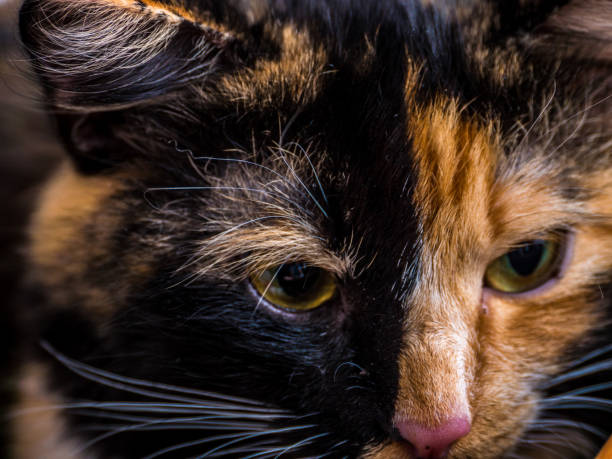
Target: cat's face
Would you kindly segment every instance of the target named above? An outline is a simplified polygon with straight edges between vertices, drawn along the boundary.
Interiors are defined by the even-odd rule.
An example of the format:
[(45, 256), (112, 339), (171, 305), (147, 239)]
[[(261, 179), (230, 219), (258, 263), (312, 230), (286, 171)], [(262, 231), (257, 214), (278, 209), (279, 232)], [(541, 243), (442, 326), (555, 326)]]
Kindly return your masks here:
[[(65, 427), (54, 440), (83, 454), (161, 457), (205, 456), (252, 457), (481, 457), (558, 455), (588, 457), (612, 431), (605, 409), (610, 403), (610, 379), (608, 318), (612, 248), (612, 157), (606, 65), (611, 48), (605, 30), (558, 44), (575, 19), (589, 14), (576, 3), (553, 13), (549, 7), (497, 12), (488, 4), (453, 9), (415, 3), (323, 2), (236, 5), (223, 2), (77, 1), (31, 0), (22, 9), (22, 35), (33, 56), (73, 161), (61, 169), (46, 189), (32, 224), (31, 281), (38, 293), (30, 324), (45, 350), (26, 371), (47, 385), (36, 389), (69, 406), (53, 419)], [(598, 13), (612, 15), (605, 4)]]

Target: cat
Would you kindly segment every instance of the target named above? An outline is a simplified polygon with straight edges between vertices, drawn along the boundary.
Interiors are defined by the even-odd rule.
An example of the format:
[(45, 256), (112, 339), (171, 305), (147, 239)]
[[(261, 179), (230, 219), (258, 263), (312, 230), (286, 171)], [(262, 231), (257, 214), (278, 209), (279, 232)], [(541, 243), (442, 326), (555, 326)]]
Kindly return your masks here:
[(14, 309), (20, 324), (20, 365), (16, 401), (10, 411), (12, 455), (18, 458), (244, 457), (407, 458), (593, 457), (612, 433), (612, 334), (610, 330), (612, 281), (612, 5), (605, 0), (432, 2), (424, 0), (25, 0), (20, 11), (20, 34), (68, 157), (44, 188), (30, 223), (22, 294)]

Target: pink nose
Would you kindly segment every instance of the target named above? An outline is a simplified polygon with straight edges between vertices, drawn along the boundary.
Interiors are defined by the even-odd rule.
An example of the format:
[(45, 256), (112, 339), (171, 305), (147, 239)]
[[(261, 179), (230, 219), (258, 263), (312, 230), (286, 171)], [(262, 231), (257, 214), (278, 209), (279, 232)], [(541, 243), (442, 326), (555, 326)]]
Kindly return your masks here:
[(468, 434), (472, 426), (466, 417), (462, 417), (450, 419), (443, 424), (433, 428), (426, 427), (416, 423), (408, 419), (402, 419), (394, 425), (399, 431), (401, 436), (410, 443), (412, 455), (416, 459), (440, 459), (445, 458), (452, 444)]

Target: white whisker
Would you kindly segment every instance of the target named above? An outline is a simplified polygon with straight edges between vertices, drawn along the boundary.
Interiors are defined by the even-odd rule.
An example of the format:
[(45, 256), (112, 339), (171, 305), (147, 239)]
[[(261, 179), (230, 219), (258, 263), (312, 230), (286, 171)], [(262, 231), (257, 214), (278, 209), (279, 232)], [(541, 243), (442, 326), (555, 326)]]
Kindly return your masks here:
[(270, 430), (264, 432), (253, 434), (245, 435), (240, 438), (227, 442), (210, 450), (204, 454), (197, 457), (201, 458), (210, 457), (214, 453), (219, 452), (227, 446), (230, 446), (239, 442), (253, 438), (256, 438), (265, 435), (288, 432), (292, 431), (308, 429), (310, 428), (317, 427), (314, 425), (306, 425), (302, 426), (294, 426), (285, 428)]
[(600, 362), (595, 363), (582, 368), (565, 373), (550, 380), (543, 388), (548, 388), (553, 387), (560, 384), (568, 381), (577, 379), (587, 375), (591, 375), (598, 372), (612, 369), (612, 359), (608, 359)]
[(223, 430), (227, 428), (249, 430), (261, 430), (268, 424), (267, 420), (263, 419), (258, 422), (246, 422), (238, 421), (234, 420), (243, 418), (236, 418), (220, 416), (219, 415), (213, 416), (181, 417), (149, 418), (142, 416), (133, 416), (119, 415), (101, 412), (82, 411), (78, 411), (74, 414), (103, 419), (121, 420), (129, 422), (138, 422), (142, 426), (161, 424), (189, 423), (189, 425), (196, 426), (213, 430)]
[(605, 382), (607, 383), (602, 383), (588, 386), (577, 389), (570, 391), (557, 395), (559, 397), (563, 397), (571, 395), (580, 395), (592, 393), (601, 391), (612, 388), (612, 382)]
[(339, 447), (349, 442), (347, 441), (349, 440), (344, 440), (335, 444), (331, 447), (330, 447), (328, 452), (321, 455), (316, 456), (316, 459), (321, 459), (330, 455), (333, 454), (337, 453), (337, 452), (333, 450)]
[(319, 202), (314, 196), (310, 190), (304, 183), (298, 175), (293, 167), (290, 165), (282, 151), (282, 147), (279, 146), (278, 149), (279, 156), (286, 166), (291, 173), (310, 197), (315, 204), (321, 211), (325, 217), (329, 219), (328, 214)]
[(529, 136), (532, 131), (540, 121), (546, 113), (551, 104), (554, 99), (557, 89), (556, 85), (556, 81), (553, 81), (553, 89), (551, 95), (538, 115), (531, 125), (524, 134), (522, 139), (517, 148), (521, 148), (524, 144), (526, 142), (529, 140)]
[(284, 183), (290, 185), (291, 188), (294, 189), (301, 194), (304, 195), (303, 191), (296, 187), (284, 176), (278, 172), (262, 164), (247, 160), (235, 158), (226, 158), (207, 156), (193, 156), (193, 160), (199, 160), (216, 161), (237, 163), (242, 164), (254, 166), (262, 169), (274, 175), (280, 179)]
[[(121, 412), (169, 414), (211, 414), (211, 409), (207, 405), (193, 404), (149, 403), (145, 402), (76, 402), (74, 403), (45, 405), (12, 411), (6, 415), (7, 419), (39, 412), (61, 410), (95, 409), (96, 410)], [(295, 419), (294, 415), (284, 414), (264, 413), (260, 414), (238, 411), (221, 411), (213, 416), (221, 418), (234, 418), (238, 417), (248, 419), (277, 419), (290, 418)]]
[[(156, 383), (139, 379), (122, 376), (73, 360), (58, 352), (47, 341), (41, 341), (42, 347), (68, 368), (87, 379), (96, 380), (95, 378), (109, 382), (118, 382), (117, 388), (149, 396), (183, 402), (200, 404), (206, 400), (175, 396), (154, 391), (145, 391), (139, 392), (129, 385), (164, 391), (200, 396), (206, 399), (220, 400), (205, 407), (220, 408), (224, 407), (241, 410), (265, 413), (282, 413), (283, 410), (264, 408), (264, 403), (240, 397), (229, 396), (215, 393), (160, 383)], [(232, 402), (237, 405), (225, 404), (225, 401)], [(102, 384), (109, 385), (107, 382)]]
[(243, 455), (254, 452), (264, 452), (270, 449), (270, 444), (273, 440), (268, 439), (268, 440), (260, 442), (253, 443), (248, 445), (240, 446), (235, 448), (227, 449), (220, 453), (211, 455), (210, 457), (220, 457), (224, 456), (235, 457), (239, 457), (243, 459)]
[(553, 408), (558, 409), (587, 409), (607, 411), (612, 412), (612, 400), (609, 400), (595, 397), (575, 396), (569, 396), (552, 397), (541, 400), (541, 403), (544, 408), (549, 409)]
[(252, 424), (246, 423), (228, 423), (222, 424), (215, 422), (201, 422), (206, 418), (202, 417), (195, 417), (191, 418), (180, 418), (155, 420), (145, 423), (129, 425), (124, 425), (98, 436), (87, 442), (72, 455), (77, 456), (81, 454), (92, 446), (104, 440), (122, 433), (134, 431), (158, 430), (161, 426), (163, 430), (168, 430), (166, 428), (178, 423), (187, 423), (189, 427), (204, 429), (210, 431), (219, 431), (228, 430), (233, 431), (240, 430), (241, 432), (254, 430), (259, 432), (265, 428), (265, 425)]
[(317, 172), (306, 150), (299, 144), (295, 142), (293, 142), (288, 145), (292, 145), (298, 148), (303, 154), (306, 158), (314, 175), (316, 181), (321, 192), (323, 198), (326, 204), (328, 204), (328, 200), (323, 188)]
[(254, 315), (257, 311), (272, 284), (276, 279), (281, 269), (283, 268), (284, 264), (280, 264), (276, 270), (273, 276), (266, 286), (263, 292), (259, 295), (259, 299), (254, 309), (253, 313)]
[(530, 428), (537, 429), (542, 428), (548, 430), (555, 427), (569, 428), (587, 431), (599, 437), (603, 438), (607, 438), (607, 434), (600, 430), (590, 425), (585, 423), (577, 422), (565, 419), (539, 419), (530, 422)]
[(244, 434), (228, 434), (224, 435), (219, 435), (191, 441), (185, 442), (162, 449), (155, 452), (141, 459), (153, 459), (162, 455), (172, 452), (192, 447), (219, 440), (223, 440), (231, 438), (236, 438), (241, 436)]
[(573, 361), (568, 365), (568, 369), (570, 368), (574, 368), (594, 358), (604, 354), (612, 351), (612, 344), (609, 344), (593, 351)]
[(277, 459), (287, 452), (288, 452), (297, 448), (301, 446), (310, 444), (313, 440), (326, 436), (331, 435), (327, 432), (324, 432), (307, 438), (295, 443), (294, 444), (289, 446), (282, 450), (279, 454), (275, 456), (275, 459)]
[(210, 457), (210, 454), (226, 446), (229, 446), (238, 442), (259, 436), (296, 430), (313, 427), (314, 426), (299, 426), (297, 427), (292, 427), (281, 429), (270, 430), (256, 435), (252, 434), (246, 436), (243, 434), (221, 435), (182, 443), (165, 448), (143, 458), (144, 459), (153, 459), (165, 454), (187, 448), (204, 444), (213, 441), (229, 439), (235, 439), (209, 451), (203, 455), (197, 457)]
[(275, 459), (283, 455), (283, 454), (301, 446), (307, 445), (315, 439), (326, 436), (330, 433), (326, 432), (324, 433), (318, 434), (299, 441), (291, 445), (279, 447), (269, 448), (265, 450), (246, 456), (245, 456), (240, 459), (251, 459), (259, 457), (270, 457), (274, 456)]

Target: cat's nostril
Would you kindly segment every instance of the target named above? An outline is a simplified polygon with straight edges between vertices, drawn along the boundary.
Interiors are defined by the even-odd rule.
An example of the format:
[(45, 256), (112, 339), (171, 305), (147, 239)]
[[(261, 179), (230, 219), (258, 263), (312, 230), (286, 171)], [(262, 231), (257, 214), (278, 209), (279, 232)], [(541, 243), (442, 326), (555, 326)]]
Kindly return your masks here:
[(431, 428), (421, 425), (409, 419), (403, 419), (395, 423), (395, 427), (399, 432), (402, 438), (410, 444), (412, 454), (415, 459), (440, 459), (445, 458), (452, 445), (461, 438), (467, 435), (471, 429), (471, 425), (468, 419), (464, 417), (450, 419), (440, 426)]

